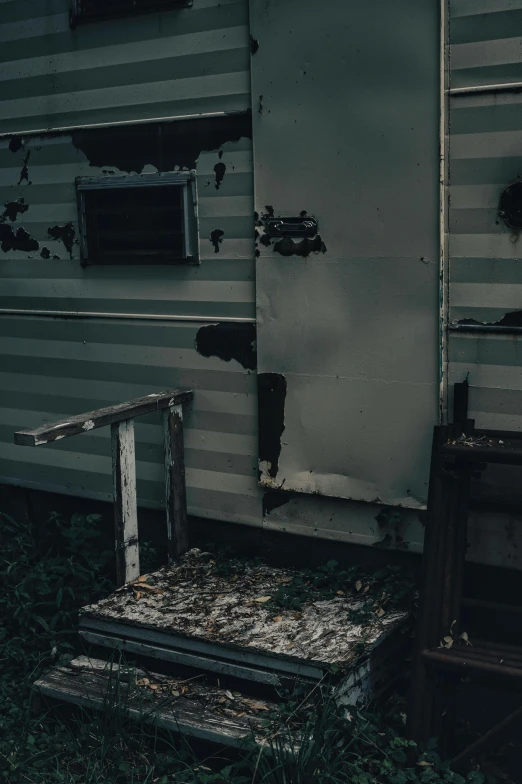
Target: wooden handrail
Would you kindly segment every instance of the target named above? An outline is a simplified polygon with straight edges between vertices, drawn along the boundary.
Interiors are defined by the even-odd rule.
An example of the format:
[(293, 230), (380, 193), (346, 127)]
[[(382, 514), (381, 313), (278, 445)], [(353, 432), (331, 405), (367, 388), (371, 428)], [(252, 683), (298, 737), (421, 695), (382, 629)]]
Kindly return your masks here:
[(28, 446), (36, 446), (53, 442), (57, 440), (111, 424), (127, 420), (159, 410), (163, 410), (190, 400), (193, 396), (193, 391), (185, 389), (175, 389), (149, 395), (123, 403), (78, 415), (30, 430), (17, 431), (14, 436), (14, 444)]
[(176, 389), (142, 397), (123, 403), (75, 416), (31, 430), (18, 431), (14, 435), (15, 444), (25, 446), (38, 446), (90, 431), (107, 425), (111, 426), (112, 460), (117, 583), (120, 586), (138, 579), (140, 574), (135, 459), (134, 419), (139, 416), (161, 410), (163, 415), (168, 553), (169, 561), (185, 552), (188, 548), (187, 512), (184, 457), (182, 403), (193, 398), (193, 390)]

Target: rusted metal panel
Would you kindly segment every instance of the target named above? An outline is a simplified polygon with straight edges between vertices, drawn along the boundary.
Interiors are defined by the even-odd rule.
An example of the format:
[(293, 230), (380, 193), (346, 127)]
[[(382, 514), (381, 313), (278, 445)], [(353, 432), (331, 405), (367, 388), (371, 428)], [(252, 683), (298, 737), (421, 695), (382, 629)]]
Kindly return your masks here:
[[(252, 60), (252, 80), (256, 209), (258, 214), (257, 309), (262, 484), (267, 487), (421, 508), (425, 505), (431, 429), (438, 416), (439, 158), (439, 13), (434, 3), (323, 3), (320, 15), (314, 2), (251, 3), (251, 33), (257, 44)], [(268, 219), (280, 216), (291, 217), (307, 214), (319, 221), (316, 237), (283, 242), (269, 238), (265, 230)]]

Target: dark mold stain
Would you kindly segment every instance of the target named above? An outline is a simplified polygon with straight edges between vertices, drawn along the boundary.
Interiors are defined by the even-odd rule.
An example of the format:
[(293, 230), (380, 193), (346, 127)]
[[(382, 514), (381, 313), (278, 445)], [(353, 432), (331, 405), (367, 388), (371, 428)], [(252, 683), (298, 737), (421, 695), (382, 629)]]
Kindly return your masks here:
[(6, 219), (12, 222), (16, 221), (19, 214), (23, 214), (29, 209), (29, 205), (24, 202), (26, 201), (22, 198), (20, 198), (15, 202), (5, 202), (5, 209), (3, 213), (0, 217), (0, 219), (3, 223)]
[(58, 260), (61, 258), (58, 255), (54, 254), (53, 257), (54, 260)]
[(18, 152), (22, 147), (23, 145), (23, 137), (19, 136), (13, 136), (10, 141), (9, 146), (10, 151), (14, 153)]
[(289, 491), (275, 490), (269, 490), (264, 493), (262, 502), (263, 510), (263, 515), (265, 516), (269, 514), (275, 509), (284, 505), (294, 498), (296, 494)]
[[(259, 215), (257, 211), (255, 211), (254, 214), (254, 219), (256, 222), (259, 221)], [(256, 224), (257, 226), (257, 223)]]
[(274, 217), (274, 207), (271, 205), (265, 205), (266, 214), (267, 215), (262, 217)]
[(31, 152), (29, 149), (26, 154), (24, 159), (22, 168), (19, 181), (18, 182), (19, 186), (23, 181), (27, 181), (30, 185), (29, 181), (28, 163)]
[(16, 250), (29, 252), (38, 250), (40, 244), (31, 237), (26, 230), (20, 227), (14, 233), (11, 226), (4, 223), (0, 223), (0, 244), (2, 251), (6, 253), (12, 250)]
[(222, 159), (223, 155), (223, 151), (224, 150), (220, 149), (218, 155), (219, 159)]
[(257, 247), (255, 250), (255, 256), (257, 259), (260, 255), (260, 251)]
[(188, 120), (99, 129), (87, 129), (75, 131), (71, 135), (74, 146), (84, 153), (91, 165), (99, 168), (114, 167), (125, 172), (141, 172), (147, 164), (154, 166), (161, 172), (174, 170), (177, 165), (182, 169), (193, 169), (201, 152), (219, 149), (225, 142), (234, 142), (243, 137), (252, 138), (251, 114), (247, 113), (238, 113), (216, 118)]
[(302, 210), (301, 212), (300, 210), (300, 214), (299, 212), (300, 217), (305, 217), (307, 215), (307, 211), (306, 210)]
[(284, 256), (290, 256), (295, 255), (304, 257), (308, 256), (312, 252), (316, 253), (320, 252), (325, 253), (327, 249), (320, 235), (316, 235), (313, 239), (305, 238), (298, 242), (294, 242), (290, 237), (284, 237), (275, 243), (273, 249), (277, 252)]
[(263, 95), (260, 95), (259, 98), (258, 112), (261, 116), (263, 112)]
[(206, 357), (218, 357), (224, 361), (237, 360), (246, 370), (256, 370), (256, 352), (255, 347), (256, 329), (254, 324), (244, 323), (221, 323), (202, 327), (198, 330), (195, 343), (198, 353)]
[(62, 226), (56, 225), (48, 229), (48, 236), (55, 240), (62, 241), (71, 259), (72, 257), (72, 248), (75, 236), (75, 229), (72, 222), (69, 222)]
[(278, 463), (281, 451), (281, 437), (285, 428), (284, 421), (284, 415), (287, 384), (285, 376), (278, 373), (259, 373), (258, 378), (259, 439), (259, 461), (268, 463), (268, 476), (275, 478), (278, 472)]
[(223, 162), (219, 162), (214, 165), (215, 181), (215, 186), (218, 190), (224, 178), (226, 170), (226, 166)]
[(214, 252), (219, 254), (219, 244), (223, 241), (224, 231), (218, 229), (214, 229), (211, 233), (210, 240), (214, 247)]
[(502, 318), (494, 322), (481, 322), (470, 318), (457, 321), (458, 325), (472, 325), (491, 326), (514, 327), (522, 327), (522, 310), (507, 312)]
[(251, 55), (255, 55), (259, 49), (259, 40), (254, 38), (251, 34), (250, 36), (250, 49)]
[(40, 253), (40, 256), (44, 259), (49, 259), (50, 257), (50, 251), (47, 247), (43, 247)]
[(258, 241), (262, 244), (267, 247), (271, 245), (271, 241), (269, 236), (267, 234), (263, 234)]

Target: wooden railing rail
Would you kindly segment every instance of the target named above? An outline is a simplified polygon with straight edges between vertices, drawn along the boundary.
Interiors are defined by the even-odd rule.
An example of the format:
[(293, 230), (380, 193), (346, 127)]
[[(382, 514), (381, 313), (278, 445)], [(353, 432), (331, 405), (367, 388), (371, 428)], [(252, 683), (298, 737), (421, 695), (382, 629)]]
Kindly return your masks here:
[(187, 512), (183, 436), (183, 417), (182, 404), (193, 398), (193, 390), (175, 389), (138, 398), (134, 400), (75, 416), (30, 430), (17, 431), (14, 435), (15, 444), (25, 446), (39, 446), (106, 426), (111, 425), (112, 460), (117, 581), (119, 586), (135, 580), (140, 576), (137, 507), (134, 426), (134, 419), (139, 416), (161, 410), (163, 415), (168, 553), (169, 560), (184, 553), (188, 547)]

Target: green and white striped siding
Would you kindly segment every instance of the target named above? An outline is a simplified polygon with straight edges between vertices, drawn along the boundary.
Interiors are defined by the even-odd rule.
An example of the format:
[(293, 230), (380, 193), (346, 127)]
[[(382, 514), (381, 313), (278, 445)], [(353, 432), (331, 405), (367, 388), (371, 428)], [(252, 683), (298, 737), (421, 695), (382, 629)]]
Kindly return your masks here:
[[(170, 387), (187, 386), (196, 390), (186, 418), (186, 456), (189, 512), (195, 515), (261, 525), (261, 497), (257, 483), (257, 408), (255, 375), (234, 361), (203, 357), (195, 350), (195, 336), (203, 323), (196, 318), (254, 318), (254, 263), (251, 140), (245, 139), (223, 145), (221, 159), (217, 151), (201, 153), (196, 167), (197, 177), (201, 265), (189, 267), (81, 267), (76, 243), (71, 260), (62, 243), (47, 239), (47, 227), (70, 220), (76, 223), (75, 176), (100, 174), (72, 144), (69, 136), (28, 139), (30, 184), (17, 185), (24, 150), (12, 154), (5, 141), (0, 142), (0, 204), (23, 197), (30, 207), (12, 226), (21, 226), (60, 260), (42, 259), (38, 252), (0, 252), (0, 309), (88, 311), (102, 313), (181, 315), (196, 321), (112, 319), (54, 319), (31, 316), (0, 315), (0, 481), (102, 499), (111, 498), (109, 430), (104, 429), (36, 449), (13, 446), (13, 431)], [(160, 420), (154, 415), (136, 422), (138, 494), (141, 505), (159, 507), (164, 494)], [(215, 186), (214, 165), (221, 160), (228, 168), (218, 191)], [(217, 254), (208, 236), (215, 227), (226, 232)]]
[[(451, 56), (450, 139), (450, 205), (449, 224), (450, 288), (449, 292), (450, 322), (472, 319), (480, 323), (494, 323), (510, 312), (522, 310), (522, 241), (498, 219), (499, 196), (504, 187), (522, 173), (522, 93), (500, 90), (480, 93), (459, 93), (463, 88), (522, 82), (522, 0), (451, 0), (450, 25)], [(449, 383), (463, 380), (469, 372), (470, 392), (470, 414), (480, 427), (522, 429), (522, 344), (519, 336), (489, 333), (469, 334), (450, 331), (449, 352)]]
[(195, 0), (192, 7), (80, 25), (74, 31), (69, 28), (69, 0), (0, 0), (0, 132), (32, 130), (249, 109), (250, 103), (248, 0)]

